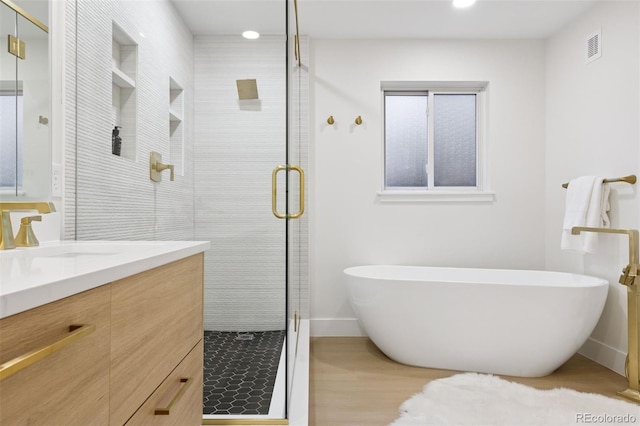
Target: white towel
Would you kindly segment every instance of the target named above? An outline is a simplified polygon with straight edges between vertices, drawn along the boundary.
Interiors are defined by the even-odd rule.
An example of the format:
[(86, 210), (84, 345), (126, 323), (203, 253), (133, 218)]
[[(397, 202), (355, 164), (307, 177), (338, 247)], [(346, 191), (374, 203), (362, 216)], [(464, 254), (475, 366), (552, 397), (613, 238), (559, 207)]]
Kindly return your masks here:
[(575, 226), (609, 228), (610, 224), (607, 212), (610, 208), (609, 199), (610, 189), (608, 184), (603, 183), (604, 178), (595, 176), (583, 176), (570, 181), (567, 190), (565, 213), (561, 243), (561, 249), (575, 250), (585, 253), (592, 253), (596, 251), (598, 244), (598, 234), (593, 232), (584, 232), (579, 235), (571, 235), (571, 228)]

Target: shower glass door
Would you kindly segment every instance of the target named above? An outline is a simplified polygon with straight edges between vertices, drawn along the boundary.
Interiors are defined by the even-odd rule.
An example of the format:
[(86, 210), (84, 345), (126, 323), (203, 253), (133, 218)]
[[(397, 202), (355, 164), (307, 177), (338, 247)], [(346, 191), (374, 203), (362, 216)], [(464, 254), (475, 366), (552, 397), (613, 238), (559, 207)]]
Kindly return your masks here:
[(290, 264), (295, 263), (296, 249), (292, 244), (291, 223), (301, 207), (300, 199), (302, 171), (290, 163), (288, 82), (289, 78), (287, 23), (287, 1), (229, 2), (219, 13), (229, 13), (227, 20), (244, 22), (244, 28), (259, 31), (258, 39), (244, 39), (239, 32), (195, 36), (194, 42), (195, 86), (195, 239), (211, 241), (211, 248), (205, 257), (205, 301), (204, 308), (205, 354), (203, 423), (208, 424), (223, 424), (231, 419), (255, 425), (255, 419), (287, 419), (289, 392), (295, 355), (298, 309), (289, 305), (288, 291), (292, 285)]
[[(273, 168), (286, 163), (286, 42), (283, 19), (281, 34), (262, 34), (259, 39), (247, 40), (238, 35), (196, 36), (195, 41), (195, 201), (195, 240), (210, 240), (211, 246), (205, 257), (204, 319), (205, 339), (205, 380), (204, 419), (222, 420), (231, 418), (286, 418), (286, 358), (283, 354), (287, 324), (286, 293), (286, 221), (273, 216)], [(276, 176), (276, 204), (285, 211), (286, 177), (281, 173)], [(241, 99), (242, 84), (255, 85), (258, 98)]]

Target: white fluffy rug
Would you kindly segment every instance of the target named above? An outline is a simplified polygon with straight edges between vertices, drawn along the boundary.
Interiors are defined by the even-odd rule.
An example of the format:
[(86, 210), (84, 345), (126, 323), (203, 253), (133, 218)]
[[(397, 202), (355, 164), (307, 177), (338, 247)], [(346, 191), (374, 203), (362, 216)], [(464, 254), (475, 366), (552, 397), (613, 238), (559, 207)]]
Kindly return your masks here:
[(640, 425), (640, 405), (595, 394), (583, 393), (563, 388), (548, 390), (539, 390), (517, 383), (510, 382), (491, 375), (471, 373), (466, 373), (430, 382), (424, 388), (422, 393), (415, 395), (400, 406), (400, 417), (390, 426), (419, 425), (509, 425), (574, 425), (591, 424)]

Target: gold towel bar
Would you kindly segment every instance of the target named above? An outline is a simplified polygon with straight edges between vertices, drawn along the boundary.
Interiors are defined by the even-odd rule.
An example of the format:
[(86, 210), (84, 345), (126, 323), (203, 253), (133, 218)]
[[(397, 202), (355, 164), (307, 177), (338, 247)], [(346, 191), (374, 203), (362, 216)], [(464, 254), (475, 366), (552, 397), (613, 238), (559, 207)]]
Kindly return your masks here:
[[(637, 179), (636, 175), (630, 175), (622, 177), (611, 179), (605, 179), (603, 183), (624, 182), (631, 184), (635, 184), (637, 180)], [(565, 183), (561, 185), (563, 188), (567, 188), (569, 183)]]

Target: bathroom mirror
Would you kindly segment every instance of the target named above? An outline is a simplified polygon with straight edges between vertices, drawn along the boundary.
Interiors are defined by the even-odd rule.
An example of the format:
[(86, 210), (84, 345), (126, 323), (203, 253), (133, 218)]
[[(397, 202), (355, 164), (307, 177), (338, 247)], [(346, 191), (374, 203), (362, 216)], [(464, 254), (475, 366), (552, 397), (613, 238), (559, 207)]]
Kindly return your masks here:
[(0, 0), (0, 35), (4, 41), (0, 58), (0, 200), (50, 200), (51, 153), (50, 112), (50, 50), (48, 28), (48, 1), (20, 1)]

